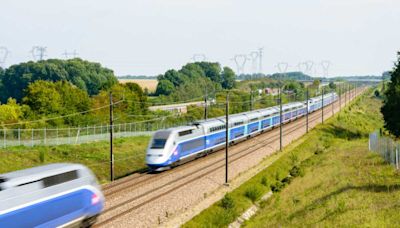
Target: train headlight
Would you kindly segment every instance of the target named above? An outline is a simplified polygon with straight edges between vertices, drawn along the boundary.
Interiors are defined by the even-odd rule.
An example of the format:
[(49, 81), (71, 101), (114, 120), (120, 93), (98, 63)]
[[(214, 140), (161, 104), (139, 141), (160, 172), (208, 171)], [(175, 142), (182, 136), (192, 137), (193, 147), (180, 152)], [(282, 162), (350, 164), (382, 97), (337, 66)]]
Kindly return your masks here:
[(100, 202), (100, 197), (96, 194), (95, 193), (92, 195), (91, 204), (94, 205)]

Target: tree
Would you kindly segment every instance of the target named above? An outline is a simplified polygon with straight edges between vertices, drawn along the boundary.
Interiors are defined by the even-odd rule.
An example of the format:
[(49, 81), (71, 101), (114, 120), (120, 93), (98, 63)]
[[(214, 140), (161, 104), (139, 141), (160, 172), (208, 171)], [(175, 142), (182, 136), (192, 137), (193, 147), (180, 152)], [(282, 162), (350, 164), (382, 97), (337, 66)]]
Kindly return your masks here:
[(182, 84), (186, 81), (187, 81), (187, 77), (184, 75), (175, 70), (168, 70), (162, 77), (162, 79), (170, 81), (172, 83), (174, 87), (176, 87)]
[[(30, 113), (28, 115), (35, 119), (41, 117), (61, 116), (86, 111), (90, 109), (91, 103), (90, 99), (87, 93), (73, 85), (69, 82), (65, 81), (52, 82), (48, 81), (38, 80), (28, 86), (26, 91), (26, 95), (22, 100), (23, 104), (30, 106)], [(58, 120), (57, 124), (70, 124), (74, 125), (79, 123), (82, 119), (82, 115), (73, 115), (75, 116), (68, 117)]]
[(320, 84), (320, 80), (317, 80), (317, 79), (313, 81), (312, 86), (314, 88), (319, 88)]
[(0, 67), (0, 102), (7, 99), (3, 98), (5, 97), (5, 90), (3, 84), (3, 82), (4, 72), (3, 68)]
[(236, 87), (236, 83), (235, 79), (236, 79), (234, 71), (230, 68), (229, 67), (225, 67), (223, 68), (222, 77), (222, 88), (228, 89), (232, 89), (232, 88)]
[(334, 82), (330, 82), (329, 84), (329, 88), (332, 90), (335, 90), (337, 86), (336, 85)]
[(201, 67), (204, 72), (205, 76), (209, 78), (212, 81), (221, 84), (222, 82), (221, 71), (221, 67), (219, 63), (203, 62), (198, 62), (197, 64)]
[(22, 100), (23, 104), (28, 105), (35, 114), (40, 115), (58, 114), (61, 113), (62, 107), (62, 98), (56, 87), (55, 83), (48, 81), (39, 80), (29, 85), (26, 91), (26, 96)]
[(8, 98), (7, 104), (4, 104), (0, 105), (0, 123), (3, 124), (17, 123), (23, 116), (23, 114), (22, 107), (17, 104), (15, 99), (10, 98), (9, 100)]
[(98, 94), (100, 90), (109, 88), (118, 82), (112, 71), (106, 68), (104, 68), (99, 64), (86, 61), (77, 58), (66, 60), (52, 59), (35, 62), (31, 61), (11, 66), (5, 72), (3, 78), (2, 76), (3, 91), (0, 98), (3, 103), (10, 97), (14, 97), (19, 103), (25, 95), (26, 89), (30, 83), (40, 80), (50, 81), (54, 82), (59, 81), (68, 81), (89, 94), (92, 95)]
[(175, 89), (174, 84), (168, 80), (163, 79), (158, 82), (156, 90), (156, 95), (170, 95)]
[(385, 127), (390, 132), (397, 137), (400, 137), (400, 114), (399, 116), (400, 110), (400, 52), (398, 52), (398, 59), (392, 72), (391, 73), (391, 80), (388, 84), (386, 91), (384, 91), (385, 96), (384, 103), (381, 109), (384, 119), (385, 123)]

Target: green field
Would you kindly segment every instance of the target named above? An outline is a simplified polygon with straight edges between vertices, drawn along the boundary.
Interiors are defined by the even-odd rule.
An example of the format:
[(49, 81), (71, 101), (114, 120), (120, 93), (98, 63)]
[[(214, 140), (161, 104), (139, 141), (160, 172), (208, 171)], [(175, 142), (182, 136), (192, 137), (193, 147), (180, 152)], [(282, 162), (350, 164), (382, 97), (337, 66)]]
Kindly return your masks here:
[[(89, 167), (96, 175), (101, 183), (109, 181), (109, 159), (110, 157), (109, 142), (104, 141), (87, 144), (73, 145), (47, 146), (23, 147), (24, 146), (0, 149), (0, 173), (8, 172), (32, 167), (44, 164), (58, 162), (65, 162), (80, 163)], [(131, 173), (145, 168), (145, 151), (149, 141), (149, 136), (136, 136), (138, 137), (123, 138), (114, 140), (115, 172), (115, 177), (120, 177), (125, 176)]]
[[(398, 208), (400, 204), (400, 192), (398, 192), (400, 181), (399, 176), (393, 167), (386, 165), (378, 155), (368, 152), (368, 133), (382, 126), (383, 122), (379, 110), (382, 101), (372, 97), (370, 93), (360, 98), (349, 107), (323, 125), (319, 126), (277, 155), (279, 159), (271, 165), (235, 190), (226, 195), (224, 199), (216, 203), (185, 224), (184, 227), (225, 227), (232, 222), (264, 194), (273, 189), (274, 193), (270, 199), (260, 204), (262, 208), (254, 218), (245, 224), (250, 227), (325, 226), (356, 226), (360, 225), (375, 226), (392, 226), (398, 223), (395, 216), (398, 212)], [(267, 159), (277, 159), (273, 156)]]

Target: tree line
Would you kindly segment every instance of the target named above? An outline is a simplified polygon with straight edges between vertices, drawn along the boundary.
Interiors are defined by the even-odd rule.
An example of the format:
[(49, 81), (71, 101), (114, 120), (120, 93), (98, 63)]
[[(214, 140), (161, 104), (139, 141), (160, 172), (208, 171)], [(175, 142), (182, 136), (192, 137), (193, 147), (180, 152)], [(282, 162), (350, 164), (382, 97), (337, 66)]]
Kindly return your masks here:
[(221, 67), (219, 63), (205, 62), (196, 62), (194, 63), (189, 63), (185, 65), (179, 70), (169, 70), (163, 74), (162, 74), (157, 77), (158, 83), (156, 90), (155, 95), (160, 96), (168, 96), (169, 99), (176, 100), (184, 100), (200, 96), (204, 96), (206, 90), (211, 91), (219, 91), (223, 89), (231, 89), (236, 87), (235, 74), (229, 67)]
[[(136, 116), (148, 113), (146, 104), (147, 98), (142, 89), (136, 83), (119, 84), (112, 70), (103, 67), (98, 63), (94, 63), (77, 58), (68, 60), (52, 59), (35, 62), (31, 61), (14, 65), (6, 69), (0, 69), (0, 124), (24, 123), (16, 126), (23, 128), (53, 126), (74, 126), (90, 124), (106, 123), (108, 119), (108, 109), (103, 107), (109, 106), (109, 92), (114, 94), (113, 102), (120, 102), (115, 107), (116, 113), (121, 121), (127, 119), (131, 114)], [(55, 118), (61, 116), (68, 116), (64, 118)], [(87, 110), (95, 110), (90, 112)]]

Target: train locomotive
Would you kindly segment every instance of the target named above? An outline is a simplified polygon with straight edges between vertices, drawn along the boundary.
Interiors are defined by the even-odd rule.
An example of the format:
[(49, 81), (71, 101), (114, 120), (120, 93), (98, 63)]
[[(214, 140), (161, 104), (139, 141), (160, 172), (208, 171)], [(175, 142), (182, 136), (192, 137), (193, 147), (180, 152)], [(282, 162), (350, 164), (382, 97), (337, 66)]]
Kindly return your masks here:
[[(148, 146), (146, 156), (146, 162), (149, 168), (153, 170), (162, 170), (179, 165), (186, 162), (224, 148), (226, 139), (226, 126), (225, 117), (218, 117), (210, 119), (195, 122), (191, 125), (171, 128), (155, 132)], [(231, 144), (248, 139), (280, 125), (280, 106), (275, 106), (264, 109), (230, 115), (228, 123), (229, 123), (228, 137)], [(284, 124), (307, 114), (307, 102), (294, 102), (282, 105), (282, 123)], [(323, 96), (319, 96), (308, 99), (308, 114), (316, 111), (336, 101), (338, 97), (336, 93), (329, 93)]]
[(74, 226), (85, 227), (89, 227), (94, 224), (97, 216), (101, 213), (104, 203), (104, 198), (96, 179), (92, 172), (84, 166), (77, 164), (56, 163), (54, 164), (46, 165), (8, 173), (0, 174), (0, 227), (69, 227)]

